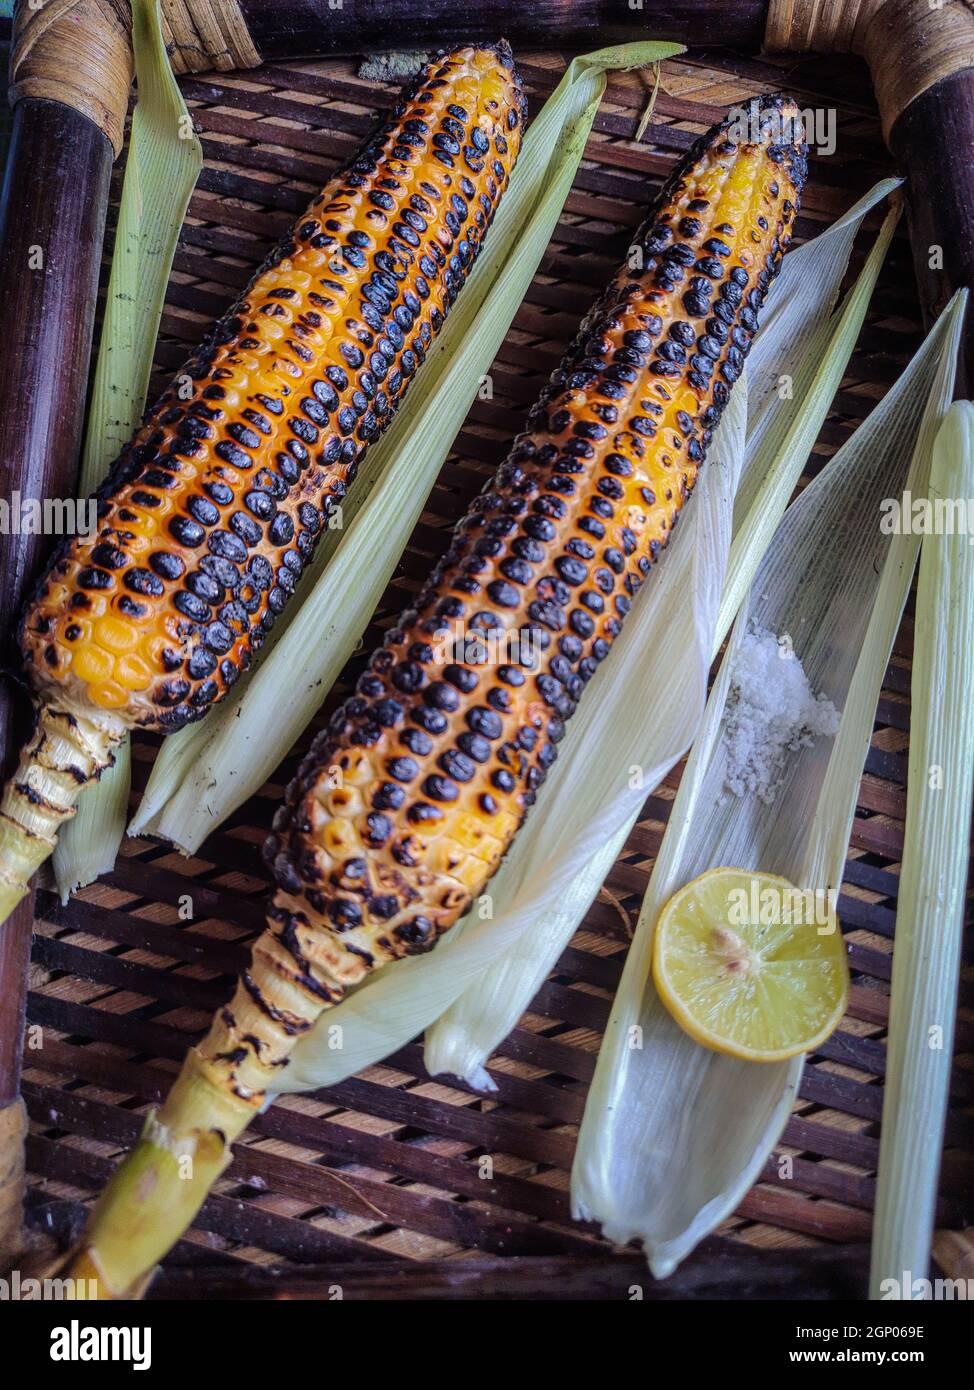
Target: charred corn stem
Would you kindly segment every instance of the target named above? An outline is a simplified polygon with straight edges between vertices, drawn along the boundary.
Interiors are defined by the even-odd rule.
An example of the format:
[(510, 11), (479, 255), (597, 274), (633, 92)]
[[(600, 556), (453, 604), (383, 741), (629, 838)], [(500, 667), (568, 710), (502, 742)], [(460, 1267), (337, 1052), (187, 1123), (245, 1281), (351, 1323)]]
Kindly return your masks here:
[[(28, 674), (42, 711), (71, 711), (76, 718), (170, 732), (202, 716), (246, 670), (287, 601), (356, 472), (360, 458), (392, 418), (475, 261), (520, 149), (525, 108), (509, 47), (468, 46), (434, 59), (388, 123), (316, 199), (156, 405), (100, 490), (100, 528), (94, 537), (76, 538), (56, 555), (24, 618), (22, 644)], [(0, 881), (22, 890), (24, 874), (49, 852), (59, 817), (19, 818), (25, 833), (0, 844)]]
[(125, 736), (125, 727), (109, 715), (93, 717), (41, 704), (33, 737), (22, 751), (17, 770), (5, 788), (0, 806), (0, 911), (3, 921), (26, 893), (31, 876), (53, 851), (59, 827), (76, 814), (76, 802), (83, 789), (97, 778), (114, 760), (113, 750)]
[[(697, 144), (666, 187), (619, 274), (590, 315), (500, 471), (455, 530), (451, 547), (327, 729), (316, 739), (275, 819), (266, 854), (279, 886), (248, 970), (184, 1071), (182, 1085), (219, 1099), (237, 1117), (261, 1105), (299, 1037), (352, 986), (390, 960), (430, 949), (482, 891), (534, 800), (586, 682), (609, 651), (629, 607), (689, 497), (709, 441), (756, 329), (756, 315), (789, 239), (805, 171), (805, 152), (794, 103), (772, 96), (751, 104), (743, 137), (729, 119)], [(101, 1240), (87, 1239), (105, 1273), (105, 1234), (120, 1248), (130, 1219), (124, 1203), (100, 1209)], [(179, 1135), (193, 1130), (177, 1099), (160, 1118)], [(159, 1230), (178, 1235), (161, 1201), (154, 1211)], [(131, 1219), (147, 1220), (143, 1204)]]

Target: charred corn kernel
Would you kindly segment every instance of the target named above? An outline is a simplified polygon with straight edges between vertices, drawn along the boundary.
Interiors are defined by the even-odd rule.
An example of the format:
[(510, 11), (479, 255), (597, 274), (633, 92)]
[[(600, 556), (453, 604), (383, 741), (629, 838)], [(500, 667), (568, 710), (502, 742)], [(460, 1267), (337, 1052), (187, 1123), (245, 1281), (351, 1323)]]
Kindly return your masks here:
[(60, 620), (59, 626), (62, 640), (67, 643), (84, 645), (91, 641), (92, 625), (88, 620), (70, 616)]
[[(293, 591), (368, 446), (384, 431), (424, 359), (479, 252), (519, 152), (526, 108), (508, 45), (469, 45), (435, 58), (386, 123), (310, 205), (154, 407), (100, 489), (99, 531), (60, 548), (22, 620), (21, 644), (37, 707), (37, 726), (0, 803), (0, 918), (25, 894), (29, 875), (42, 863), (83, 787), (111, 761), (112, 749), (132, 726), (170, 732), (203, 715), (247, 668)], [(43, 796), (27, 796), (27, 772), (39, 757), (50, 777)], [(352, 819), (332, 835), (343, 857), (362, 844)]]
[(363, 799), (355, 787), (347, 786), (332, 791), (325, 804), (325, 808), (330, 815), (337, 817), (349, 817), (361, 813), (364, 806)]
[[(788, 242), (805, 173), (805, 152), (795, 104), (775, 96), (752, 103), (741, 135), (729, 119), (698, 142), (664, 189), (624, 266), (593, 309), (495, 478), (457, 527), (449, 549), (325, 731), (317, 737), (277, 815), (265, 852), (278, 884), (253, 966), (200, 1050), (207, 1076), (256, 1102), (274, 1067), (285, 1062), (296, 1032), (309, 1027), (325, 1005), (382, 963), (431, 948), (483, 889), (537, 794), (586, 683), (605, 657), (693, 487), (706, 450), (756, 329), (758, 312)], [(359, 767), (369, 762), (368, 801), (351, 821), (322, 819), (321, 781), (329, 767)], [(342, 860), (341, 842), (352, 825), (361, 843)], [(647, 518), (638, 532), (629, 522), (635, 511)]]
[(83, 712), (88, 703), (88, 664), (70, 662), (54, 621), (67, 605), (87, 617), (101, 614), (110, 596), (112, 619), (96, 628), (94, 640), (115, 652), (139, 649), (153, 668), (150, 683), (128, 684), (129, 698), (117, 705), (125, 724), (170, 731), (199, 716), (236, 681), (280, 614), (368, 445), (385, 429), (428, 351), (479, 250), (519, 151), (526, 108), (508, 46), (470, 45), (434, 59), (385, 125), (309, 207), (149, 415), (109, 477), (98, 535), (75, 540), (58, 555), (25, 618), (21, 641), (33, 685), (40, 701)]

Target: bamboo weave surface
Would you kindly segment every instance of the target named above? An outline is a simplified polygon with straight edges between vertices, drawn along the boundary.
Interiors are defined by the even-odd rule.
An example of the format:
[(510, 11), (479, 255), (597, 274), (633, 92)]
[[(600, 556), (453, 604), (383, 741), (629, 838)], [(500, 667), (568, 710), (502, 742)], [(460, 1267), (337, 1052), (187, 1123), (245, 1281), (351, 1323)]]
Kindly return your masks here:
[[(905, 796), (911, 618), (907, 614), (887, 673), (861, 788), (839, 911), (850, 947), (853, 987), (848, 1018), (805, 1070), (799, 1102), (768, 1168), (732, 1218), (669, 1282), (655, 1286), (634, 1251), (614, 1251), (592, 1228), (569, 1221), (568, 1181), (577, 1128), (614, 989), (680, 772), (655, 791), (579, 933), (489, 1068), (499, 1090), (489, 1100), (425, 1074), (419, 1040), (359, 1076), (324, 1092), (282, 1101), (257, 1120), (194, 1229), (170, 1256), (154, 1291), (175, 1296), (277, 1292), (325, 1297), (336, 1283), (350, 1296), (624, 1297), (638, 1283), (646, 1296), (833, 1296), (864, 1293), (883, 1090), (884, 1042)], [(24, 1090), (33, 1123), (29, 1147), (32, 1222), (62, 1240), (77, 1227), (86, 1200), (139, 1132), (147, 1106), (161, 1097), (188, 1042), (230, 992), (231, 978), (260, 922), (265, 879), (258, 850), (281, 790), (311, 736), (308, 731), (270, 782), (188, 861), (154, 841), (127, 841), (114, 872), (63, 909), (50, 891), (40, 891), (29, 1018)], [(813, 160), (797, 237), (812, 237), (890, 168), (863, 69), (850, 61), (760, 60), (701, 54), (665, 65), (653, 121), (639, 147), (632, 139), (647, 92), (638, 74), (613, 78), (561, 222), (492, 371), (494, 399), (475, 403), (363, 644), (367, 653), (422, 581), (453, 522), (492, 471), (589, 304), (614, 269), (663, 174), (723, 107), (764, 89), (788, 86), (802, 104), (836, 108), (839, 140), (833, 157)], [(333, 60), (182, 79), (207, 160), (178, 248), (155, 361), (161, 385), (338, 162), (350, 155), (395, 90), (358, 81), (351, 60)], [(905, 231), (894, 242), (853, 361), (802, 480), (818, 472), (903, 367), (922, 336)], [(968, 965), (963, 979), (953, 1103), (947, 1131), (940, 1222), (950, 1227), (971, 1224), (973, 976)], [(550, 55), (519, 56), (534, 113), (554, 85), (562, 61)], [(135, 794), (144, 784), (154, 745), (135, 743)], [(322, 711), (326, 715), (363, 666), (356, 656)], [(493, 1156), (493, 1179), (480, 1176), (482, 1156)], [(189, 894), (194, 915), (182, 921), (179, 900)], [(779, 1173), (783, 1154), (793, 1157), (791, 1177)]]

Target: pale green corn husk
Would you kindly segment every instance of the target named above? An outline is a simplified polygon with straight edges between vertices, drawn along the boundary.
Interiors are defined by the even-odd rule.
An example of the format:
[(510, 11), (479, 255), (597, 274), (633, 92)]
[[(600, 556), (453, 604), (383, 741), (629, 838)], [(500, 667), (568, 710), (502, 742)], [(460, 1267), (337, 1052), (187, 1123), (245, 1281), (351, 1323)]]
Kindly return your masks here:
[[(79, 480), (82, 496), (93, 492), (138, 425), (143, 413), (160, 318), (180, 227), (202, 164), (202, 149), (169, 64), (161, 29), (158, 0), (133, 0), (133, 44), (139, 97), (133, 115), (107, 298)], [(53, 868), (62, 899), (112, 868), (125, 830), (130, 784), (130, 747), (128, 739), (115, 752), (115, 763), (80, 798), (76, 815), (61, 832), (53, 855)]]
[[(855, 235), (867, 211), (897, 186), (894, 180), (882, 182), (816, 240), (787, 257), (768, 303), (770, 312), (748, 359), (745, 443), (735, 467), (705, 470), (692, 508), (645, 599), (645, 627), (638, 639), (645, 655), (639, 669), (629, 675), (616, 672), (606, 692), (608, 735), (598, 744), (591, 733), (581, 747), (566, 746), (564, 756), (612, 765), (621, 786), (634, 756), (646, 774), (628, 802), (626, 821), (612, 839), (620, 852), (638, 818), (643, 799), (683, 755), (703, 714), (708, 669), (787, 503), (845, 371), (900, 212), (898, 197), (843, 308), (831, 314)], [(603, 855), (577, 851), (571, 903), (582, 905), (574, 917), (553, 893), (538, 903), (536, 919), (512, 952), (502, 954), (426, 1032), (425, 1062), (429, 1072), (455, 1074), (481, 1090), (491, 1088), (485, 1062), (512, 1028), (574, 934), (604, 880)], [(629, 750), (610, 735), (618, 720), (630, 723), (637, 743)], [(787, 366), (791, 390), (778, 393)], [(751, 501), (745, 510), (735, 504), (743, 491)], [(633, 707), (633, 691), (639, 691), (637, 715)], [(682, 639), (683, 632), (694, 632), (696, 641)], [(674, 729), (672, 713), (678, 709), (681, 717)], [(531, 822), (522, 834), (535, 833)]]
[(129, 833), (157, 833), (189, 853), (265, 782), (307, 725), (357, 645), (392, 574), (457, 433), (533, 277), (567, 197), (606, 84), (606, 71), (648, 64), (682, 51), (677, 44), (639, 43), (609, 48), (573, 60), (559, 85), (526, 134), (517, 166), (482, 253), (438, 338), (435, 350), (387, 434), (368, 455), (361, 476), (344, 507), (343, 528), (325, 537), (313, 569), (312, 584), (252, 671), (204, 722), (166, 740)]
[[(654, 1276), (665, 1277), (736, 1205), (758, 1177), (786, 1121), (800, 1081), (803, 1058), (772, 1064), (750, 1064), (703, 1048), (679, 1028), (656, 995), (650, 972), (654, 926), (663, 904), (677, 889), (707, 868), (728, 865), (780, 874), (801, 888), (838, 891), (879, 692), (912, 578), (919, 542), (915, 535), (883, 535), (880, 524), (883, 498), (926, 489), (934, 437), (949, 404), (966, 293), (956, 296), (904, 374), (846, 444), (788, 509), (746, 596), (677, 794), (618, 989), (583, 1118), (572, 1178), (573, 1212), (597, 1222), (612, 1241), (642, 1240)], [(729, 675), (749, 621), (780, 635), (788, 632), (811, 685), (842, 711), (835, 739), (820, 737), (789, 756), (776, 797), (770, 806), (753, 793), (739, 798), (724, 791), (727, 762), (723, 734)]]
[[(874, 1299), (913, 1298), (913, 1279), (927, 1279), (951, 1067), (968, 865), (968, 848), (974, 774), (974, 536), (961, 531), (927, 534), (922, 541), (916, 608), (906, 826), (898, 896), (885, 1088), (874, 1224), (870, 1293)], [(929, 500), (958, 500), (966, 509), (974, 495), (974, 405), (960, 401), (951, 408), (935, 442), (929, 489)]]
[[(646, 796), (688, 745), (703, 707), (717, 611), (729, 543), (734, 494), (742, 458), (742, 439), (747, 407), (743, 381), (736, 387), (692, 502), (651, 582), (634, 608), (608, 662), (596, 675), (571, 723), (542, 795), (485, 897), (430, 958), (392, 965), (327, 1016), (324, 1025), (299, 1043), (287, 1074), (287, 1089), (329, 1084), (403, 1045), (442, 1014), (470, 986), (464, 1005), (489, 999), (472, 1031), (452, 1014), (432, 1042), (427, 1065), (456, 1072), (482, 1086), (490, 1083), (482, 1064), (491, 1046), (513, 1026), (550, 964), (590, 905)], [(890, 221), (839, 318), (845, 326), (830, 359), (836, 385), (852, 347), (892, 226)], [(848, 252), (826, 235), (794, 256), (834, 303)], [(894, 186), (883, 184), (857, 208), (857, 219)], [(749, 465), (768, 472), (775, 459), (759, 454)], [(788, 292), (787, 257), (776, 291)], [(790, 460), (795, 480), (808, 454)], [(335, 1047), (332, 1025), (341, 1028), (341, 1049)], [(824, 415), (832, 396), (829, 390), (819, 407)]]

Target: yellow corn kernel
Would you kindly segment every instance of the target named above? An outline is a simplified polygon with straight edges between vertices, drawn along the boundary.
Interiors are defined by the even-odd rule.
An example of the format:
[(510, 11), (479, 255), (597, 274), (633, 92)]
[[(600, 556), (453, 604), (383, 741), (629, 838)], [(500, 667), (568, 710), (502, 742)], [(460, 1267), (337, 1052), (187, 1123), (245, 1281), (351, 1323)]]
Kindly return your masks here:
[(115, 682), (108, 681), (98, 685), (90, 686), (88, 693), (92, 702), (101, 707), (108, 709), (124, 707), (128, 702), (128, 692)]
[(454, 871), (453, 876), (471, 892), (477, 891), (484, 881), (484, 861), (475, 855), (469, 855), (458, 869)]
[(339, 857), (349, 854), (357, 848), (358, 840), (354, 827), (350, 821), (331, 819), (324, 830), (322, 841), (323, 848), (330, 854)]
[(75, 653), (73, 663), (73, 672), (81, 680), (91, 685), (108, 680), (113, 671), (114, 660), (111, 654), (102, 648), (93, 644), (88, 644)]
[(148, 634), (142, 638), (141, 645), (144, 654), (157, 671), (162, 671), (166, 669), (163, 659), (163, 652), (172, 649), (173, 643), (165, 637), (153, 634)]
[(451, 838), (459, 845), (467, 849), (475, 849), (483, 838), (485, 831), (480, 819), (471, 813), (458, 816), (451, 832)]
[(153, 678), (153, 673), (147, 663), (135, 654), (130, 653), (116, 658), (114, 669), (116, 679), (121, 686), (128, 690), (144, 690), (149, 686)]
[(462, 862), (464, 856), (462, 851), (453, 840), (444, 835), (440, 840), (433, 843), (427, 859), (430, 868), (434, 873), (447, 875), (452, 874)]
[(102, 593), (98, 593), (87, 591), (86, 596), (88, 600), (87, 606), (83, 610), (86, 616), (93, 619), (103, 616), (108, 611), (108, 598)]
[(108, 615), (94, 626), (94, 638), (98, 645), (112, 652), (121, 653), (130, 651), (138, 644), (140, 635), (131, 620), (123, 620)]
[(67, 604), (73, 591), (67, 585), (60, 583), (52, 583), (50, 589), (50, 602), (52, 606), (62, 607)]
[(375, 773), (369, 754), (365, 750), (353, 748), (343, 755), (340, 764), (343, 784), (362, 785), (374, 779)]
[(361, 795), (356, 787), (352, 785), (344, 785), (331, 792), (325, 801), (325, 806), (328, 812), (336, 818), (349, 817), (356, 815), (364, 811), (364, 803)]
[(159, 529), (159, 523), (156, 515), (152, 514), (147, 510), (136, 511), (136, 520), (126, 521), (126, 530), (138, 536), (153, 536)]

